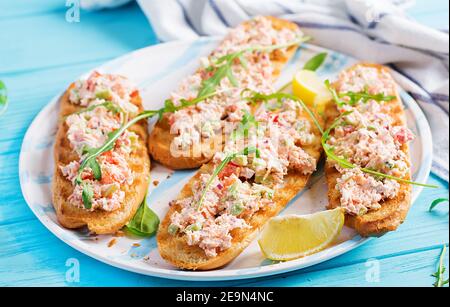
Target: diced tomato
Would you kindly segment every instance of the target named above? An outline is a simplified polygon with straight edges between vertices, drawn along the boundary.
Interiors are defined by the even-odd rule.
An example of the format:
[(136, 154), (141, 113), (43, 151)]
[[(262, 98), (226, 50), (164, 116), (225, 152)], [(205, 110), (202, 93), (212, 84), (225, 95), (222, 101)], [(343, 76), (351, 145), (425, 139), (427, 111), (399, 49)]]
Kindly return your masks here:
[(133, 91), (130, 95), (131, 98), (135, 98), (139, 95), (139, 91), (138, 90), (134, 90), (136, 91)]
[(111, 164), (115, 164), (115, 162), (114, 158), (112, 154), (112, 151), (108, 151), (104, 153), (103, 152), (102, 157), (106, 158), (105, 159), (105, 161)]
[(101, 184), (110, 184), (114, 182), (114, 179), (113, 178), (108, 172), (104, 171), (102, 173)]
[(277, 115), (276, 115), (273, 120), (274, 123), (278, 123), (279, 116)]
[(89, 180), (93, 179), (93, 174), (91, 173), (83, 172), (81, 176), (82, 179), (85, 180)]
[(410, 130), (405, 127), (400, 128), (402, 129), (398, 129), (398, 131), (396, 131), (394, 136), (397, 141), (402, 144), (406, 143), (414, 139), (414, 135), (412, 134)]
[(238, 108), (239, 107), (235, 105), (231, 105), (227, 107), (227, 110), (230, 112), (235, 112)]
[(229, 162), (226, 167), (218, 174), (219, 179), (222, 179), (226, 177), (230, 177), (233, 174), (238, 174), (239, 172), (239, 166), (233, 163), (234, 164), (230, 164), (233, 162)]
[(227, 177), (229, 178), (225, 178), (222, 182), (223, 186), (226, 187), (230, 186), (231, 185), (235, 182), (235, 179), (233, 178)]

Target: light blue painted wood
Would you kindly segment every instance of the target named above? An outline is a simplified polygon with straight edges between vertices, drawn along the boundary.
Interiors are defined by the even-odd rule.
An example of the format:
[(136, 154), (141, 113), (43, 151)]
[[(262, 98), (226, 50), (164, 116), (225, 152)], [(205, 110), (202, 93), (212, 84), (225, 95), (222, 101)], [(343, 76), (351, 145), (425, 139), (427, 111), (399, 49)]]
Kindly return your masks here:
[(59, 11), (51, 11), (46, 14), (33, 15), (26, 18), (7, 18), (0, 19), (0, 28), (9, 30), (0, 32), (0, 40), (2, 44), (0, 51), (0, 75), (7, 73), (26, 71), (75, 63), (81, 63), (95, 59), (105, 59), (122, 55), (136, 49), (155, 44), (157, 40), (147, 20), (137, 5), (128, 5), (119, 10), (92, 12), (80, 11), (80, 22), (68, 23), (65, 18), (65, 10)]
[[(413, 206), (405, 223), (399, 230), (374, 240), (352, 252), (304, 270), (274, 277), (251, 280), (213, 283), (187, 283), (143, 276), (117, 269), (97, 261), (80, 253), (63, 243), (42, 226), (27, 207), (20, 192), (18, 176), (18, 156), (24, 133), (34, 117), (49, 100), (82, 73), (108, 60), (135, 49), (157, 42), (156, 38), (143, 15), (135, 3), (117, 10), (92, 13), (82, 12), (80, 24), (69, 24), (64, 20), (65, 8), (60, 0), (41, 0), (38, 5), (31, 4), (32, 0), (12, 1), (0, 1), (0, 28), (9, 30), (0, 32), (0, 77), (8, 86), (11, 104), (9, 109), (0, 119), (0, 285), (137, 286), (171, 286), (194, 285), (232, 286), (239, 285), (262, 286), (303, 286), (336, 285), (344, 286), (431, 285), (433, 280), (429, 275), (434, 272), (441, 246), (449, 241), (448, 204), (442, 204), (431, 214), (426, 210), (433, 199), (448, 195), (448, 184), (431, 175), (429, 182), (438, 184), (440, 189), (424, 191)], [(443, 1), (429, 1), (419, 0), (416, 7), (409, 9), (419, 21), (440, 28), (448, 22), (448, 3)], [(68, 258), (75, 258), (80, 262), (81, 274), (79, 283), (67, 283), (65, 276), (67, 269), (65, 263)], [(366, 261), (373, 258), (380, 260), (380, 283), (371, 283), (366, 280)], [(448, 267), (448, 255), (445, 262)]]
[(416, 21), (441, 30), (449, 30), (449, 1), (443, 0), (418, 0), (414, 6), (407, 10), (408, 14), (413, 17)]
[(39, 0), (38, 5), (35, 0), (22, 0), (16, 1), (4, 1), (0, 2), (0, 19), (11, 18), (21, 18), (39, 14), (46, 14), (50, 12), (59, 11), (66, 11), (65, 0)]

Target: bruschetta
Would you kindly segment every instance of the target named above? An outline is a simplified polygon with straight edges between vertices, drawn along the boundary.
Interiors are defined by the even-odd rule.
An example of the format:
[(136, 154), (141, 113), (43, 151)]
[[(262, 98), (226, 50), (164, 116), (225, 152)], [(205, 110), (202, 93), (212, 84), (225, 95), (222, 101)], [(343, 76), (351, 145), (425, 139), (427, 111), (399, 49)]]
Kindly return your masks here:
[[(189, 101), (199, 97), (214, 86), (216, 94), (193, 106), (167, 115), (154, 126), (149, 139), (149, 150), (153, 159), (172, 169), (186, 169), (199, 167), (210, 160), (216, 152), (222, 150), (224, 141), (223, 134), (224, 126), (229, 123), (238, 122), (242, 117), (243, 111), (248, 110), (248, 106), (240, 97), (242, 90), (247, 89), (267, 93), (283, 67), (296, 51), (298, 44), (288, 45), (292, 42), (301, 41), (302, 34), (297, 25), (290, 22), (272, 17), (258, 17), (250, 21), (245, 22), (232, 30), (213, 52), (207, 57), (201, 59), (202, 66), (192, 75), (184, 79), (178, 88), (171, 95), (171, 100), (177, 105), (183, 100)], [(257, 46), (273, 47), (287, 45), (283, 48), (275, 48), (269, 52), (263, 52), (256, 50), (250, 51), (232, 59), (227, 71), (227, 61), (226, 57), (245, 49)]]
[[(387, 68), (378, 64), (357, 64), (342, 72), (332, 86), (340, 103), (328, 108), (326, 113), (327, 125), (335, 125), (326, 144), (336, 157), (343, 158), (357, 167), (351, 168), (342, 167), (336, 160), (328, 158), (325, 169), (328, 186), (329, 208), (342, 207), (346, 213), (346, 224), (363, 236), (379, 236), (389, 231), (395, 230), (405, 219), (411, 203), (411, 185), (403, 182), (382, 176), (375, 176), (376, 172), (410, 181), (410, 160), (407, 143), (415, 137), (407, 127), (403, 106), (397, 90), (397, 85)], [(361, 170), (363, 169), (375, 172), (371, 174)]]
[(194, 177), (184, 186), (177, 199), (171, 202), (169, 209), (158, 230), (157, 240), (160, 256), (178, 268), (193, 270), (208, 270), (224, 266), (240, 254), (256, 236), (265, 223), (272, 217), (278, 214), (305, 186), (310, 176), (316, 168), (316, 164), (321, 154), (320, 132), (306, 112), (294, 100), (284, 99), (282, 105), (277, 105), (274, 109), (265, 103), (257, 109), (254, 116), (246, 114), (225, 143), (224, 151), (216, 153), (211, 161), (201, 167)]
[(94, 162), (84, 169), (79, 169), (88, 154), (105, 143), (111, 133), (142, 110), (141, 98), (135, 87), (124, 77), (93, 72), (86, 80), (80, 80), (72, 84), (60, 99), (60, 119), (54, 147), (54, 155), (55, 167), (52, 187), (53, 203), (59, 223), (68, 228), (78, 228), (86, 225), (91, 232), (98, 234), (112, 234), (119, 230), (133, 217), (144, 197), (148, 186), (150, 162), (146, 145), (148, 136), (146, 120), (141, 121), (126, 130), (108, 150), (96, 157)]

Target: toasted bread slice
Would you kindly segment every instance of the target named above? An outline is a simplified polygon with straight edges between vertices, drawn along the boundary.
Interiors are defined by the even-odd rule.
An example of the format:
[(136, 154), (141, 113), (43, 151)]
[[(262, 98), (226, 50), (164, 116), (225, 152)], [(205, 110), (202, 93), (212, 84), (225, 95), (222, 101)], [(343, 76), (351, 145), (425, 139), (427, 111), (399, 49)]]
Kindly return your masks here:
[[(216, 136), (219, 139), (210, 138), (206, 143), (201, 146), (203, 152), (196, 154), (194, 154), (192, 147), (190, 150), (190, 156), (186, 157), (174, 157), (171, 153), (170, 147), (176, 135), (170, 133), (170, 126), (166, 117), (156, 123), (150, 135), (148, 146), (151, 155), (155, 160), (172, 169), (188, 169), (197, 168), (209, 161), (215, 153), (214, 148), (220, 148), (220, 146), (212, 146), (212, 144), (220, 143), (222, 139), (221, 135)], [(291, 46), (285, 54), (278, 51), (280, 50), (275, 50), (269, 55), (274, 68), (273, 73), (274, 80), (279, 76), (281, 71), (284, 66), (295, 53), (298, 47), (296, 46)], [(294, 30), (299, 29), (297, 25), (291, 22), (273, 17), (266, 17), (271, 20), (274, 28), (278, 30), (285, 28)], [(243, 24), (250, 26), (248, 22)]]
[[(412, 188), (410, 184), (400, 183), (400, 189), (398, 195), (394, 198), (385, 200), (381, 202), (381, 208), (376, 210), (372, 210), (361, 216), (346, 215), (346, 225), (355, 229), (361, 236), (380, 236), (387, 232), (395, 230), (403, 223), (410, 208)], [(341, 176), (329, 160), (326, 162), (325, 170), (328, 187), (329, 208), (335, 208), (340, 206), (340, 193), (336, 188), (337, 179)], [(389, 116), (393, 119), (393, 125), (402, 125), (406, 126), (406, 119), (402, 103), (398, 91), (394, 94), (397, 98), (391, 101), (383, 103), (389, 104), (390, 110)], [(326, 111), (326, 121), (329, 126), (339, 114), (337, 109), (334, 105)], [(349, 68), (351, 70), (357, 65), (363, 65), (367, 67), (373, 67), (377, 69), (379, 73), (384, 72), (389, 72), (388, 68), (377, 64), (373, 64), (361, 63)], [(409, 158), (409, 152), (408, 145), (404, 144), (401, 149)], [(410, 180), (411, 175), (409, 174), (403, 179)], [(407, 165), (410, 166), (410, 160)], [(335, 85), (340, 81), (338, 80)]]
[[(310, 175), (303, 175), (294, 171), (289, 171), (284, 178), (284, 183), (281, 187), (276, 189), (274, 197), (274, 206), (266, 206), (249, 218), (245, 219), (246, 223), (252, 227), (248, 229), (235, 229), (231, 231), (232, 239), (232, 245), (229, 249), (219, 252), (217, 256), (212, 258), (208, 258), (200, 247), (187, 245), (185, 236), (179, 234), (173, 235), (169, 234), (168, 229), (171, 222), (170, 218), (174, 212), (181, 210), (181, 207), (177, 204), (171, 206), (160, 225), (157, 236), (157, 240), (160, 256), (175, 266), (183, 269), (196, 270), (209, 270), (221, 267), (228, 263), (238, 256), (251, 242), (257, 235), (266, 222), (271, 218), (277, 215), (300, 191), (304, 189), (309, 179)], [(212, 173), (214, 169), (213, 163), (209, 162), (201, 167), (199, 171), (195, 174), (183, 188), (179, 194), (178, 199), (183, 199), (192, 195), (192, 187), (199, 179), (202, 173)], [(322, 151), (320, 141), (320, 133), (306, 114), (301, 115), (310, 120), (313, 132), (315, 136), (315, 141), (310, 145), (301, 147), (318, 162)]]
[[(79, 106), (69, 102), (69, 90), (60, 98), (60, 119), (54, 147), (54, 157), (55, 165), (54, 176), (52, 185), (53, 203), (58, 220), (65, 228), (79, 228), (86, 225), (91, 232), (99, 234), (112, 234), (119, 230), (133, 217), (143, 200), (149, 183), (150, 161), (146, 145), (148, 136), (147, 127), (147, 122), (143, 120), (128, 129), (134, 132), (139, 136), (138, 144), (127, 161), (134, 175), (134, 180), (132, 185), (122, 185), (121, 190), (125, 192), (125, 200), (119, 209), (109, 212), (101, 210), (89, 211), (74, 206), (67, 200), (73, 191), (73, 184), (64, 177), (59, 167), (79, 158), (77, 154), (73, 151), (69, 142), (66, 136), (68, 127), (63, 119), (64, 117), (80, 110)], [(139, 107), (139, 111), (143, 110), (140, 96), (135, 96), (131, 102)]]

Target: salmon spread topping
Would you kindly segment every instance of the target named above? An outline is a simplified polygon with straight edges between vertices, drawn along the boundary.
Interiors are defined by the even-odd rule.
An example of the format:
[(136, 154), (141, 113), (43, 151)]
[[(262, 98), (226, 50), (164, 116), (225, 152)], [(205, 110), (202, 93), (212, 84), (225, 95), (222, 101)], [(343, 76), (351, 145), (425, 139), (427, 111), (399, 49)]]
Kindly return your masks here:
[(188, 245), (197, 245), (205, 251), (206, 256), (213, 257), (219, 252), (230, 248), (233, 237), (231, 232), (238, 228), (242, 229), (251, 228), (249, 221), (256, 213), (265, 208), (275, 205), (273, 201), (276, 189), (282, 186), (284, 176), (291, 170), (304, 174), (311, 174), (316, 168), (316, 160), (301, 148), (311, 144), (317, 136), (312, 133), (311, 124), (306, 118), (298, 116), (303, 112), (293, 101), (286, 100), (280, 110), (270, 111), (261, 106), (254, 117), (246, 113), (246, 121), (255, 124), (245, 130), (238, 126), (231, 135), (230, 139), (226, 142), (224, 152), (216, 153), (212, 161), (215, 167), (222, 163), (226, 156), (230, 153), (240, 152), (246, 147), (250, 145), (258, 148), (260, 154), (238, 155), (222, 169), (210, 184), (210, 188), (205, 190), (206, 185), (211, 179), (211, 174), (202, 174), (197, 182), (192, 187), (193, 196), (172, 202), (171, 205), (178, 205), (181, 209), (172, 215), (168, 233), (174, 234), (181, 233), (185, 235)]
[[(267, 94), (274, 91), (272, 87), (274, 70), (269, 53), (254, 51), (245, 53), (242, 57), (246, 62), (242, 64), (241, 59), (235, 59), (231, 67), (233, 78), (222, 78), (215, 90), (217, 94), (191, 107), (177, 111), (169, 116), (170, 133), (176, 135), (173, 141), (175, 148), (183, 149), (199, 142), (201, 138), (211, 138), (217, 131), (221, 129), (224, 122), (233, 122), (240, 121), (245, 111), (250, 110), (246, 102), (242, 100), (241, 93), (244, 89), (248, 89)], [(271, 46), (289, 43), (301, 37), (301, 31), (283, 28), (279, 30), (274, 28), (269, 18), (257, 17), (248, 24), (242, 25), (231, 31), (217, 49), (207, 57), (201, 59), (202, 67), (194, 74), (182, 81), (178, 89), (172, 93), (171, 98), (178, 105), (182, 99), (191, 100), (197, 97), (204, 81), (212, 77), (215, 71), (221, 67), (216, 61), (223, 56), (240, 51), (248, 47), (259, 46)], [(287, 48), (276, 50), (283, 54)]]
[[(120, 128), (122, 124), (131, 114), (136, 113), (138, 109), (131, 101), (132, 97), (138, 93), (130, 84), (128, 80), (122, 77), (113, 75), (103, 75), (95, 72), (86, 80), (81, 80), (76, 82), (70, 93), (70, 102), (86, 107), (84, 111), (72, 114), (65, 119), (65, 123), (68, 127), (66, 135), (72, 149), (79, 158), (66, 165), (61, 165), (60, 169), (64, 177), (73, 183), (74, 190), (67, 200), (76, 207), (91, 211), (98, 209), (106, 211), (112, 211), (118, 209), (124, 201), (125, 193), (120, 189), (121, 185), (131, 185), (133, 181), (133, 174), (128, 164), (127, 159), (134, 148), (138, 139), (137, 134), (127, 130), (117, 139), (112, 149), (98, 156), (97, 161), (101, 170), (101, 180), (94, 180), (94, 174), (92, 168), (86, 167), (81, 174), (81, 179), (92, 187), (93, 194), (91, 208), (85, 208), (82, 198), (83, 187), (75, 182), (81, 163), (90, 150), (101, 147), (107, 140), (110, 133)], [(118, 109), (106, 106), (105, 102), (109, 102)], [(100, 97), (99, 93), (109, 93)]]
[(111, 101), (119, 107), (125, 112), (135, 114), (138, 112), (137, 106), (130, 102), (130, 98), (138, 94), (137, 90), (127, 78), (118, 75), (104, 74), (95, 71), (85, 80), (78, 80), (70, 90), (69, 101), (84, 107), (90, 106), (95, 101), (99, 102)]
[[(402, 124), (396, 123), (394, 118), (389, 116), (392, 106), (388, 103), (370, 99), (366, 101), (359, 101), (354, 105), (344, 104), (338, 108), (341, 113), (346, 112), (341, 125), (336, 128), (328, 143), (335, 154), (360, 167), (373, 170), (388, 175), (403, 178), (409, 174), (409, 165), (408, 158), (403, 149), (409, 141), (414, 139), (413, 133)], [(354, 215), (362, 215), (372, 209), (379, 209), (382, 201), (396, 197), (401, 186), (396, 180), (385, 178), (380, 178), (363, 172), (359, 169), (342, 168), (335, 161), (335, 166), (341, 175), (337, 180), (336, 188), (341, 194), (340, 204), (348, 213)], [(337, 88), (339, 94), (351, 92), (356, 93), (366, 91), (371, 94), (395, 95), (395, 82), (387, 72), (383, 72), (381, 78), (376, 68), (357, 66), (354, 70), (343, 72), (340, 76)], [(344, 102), (349, 97), (343, 97)]]

